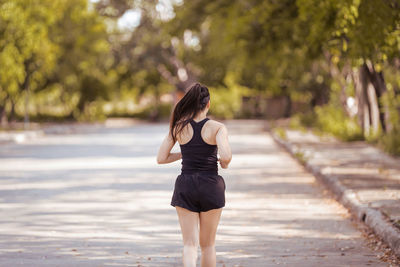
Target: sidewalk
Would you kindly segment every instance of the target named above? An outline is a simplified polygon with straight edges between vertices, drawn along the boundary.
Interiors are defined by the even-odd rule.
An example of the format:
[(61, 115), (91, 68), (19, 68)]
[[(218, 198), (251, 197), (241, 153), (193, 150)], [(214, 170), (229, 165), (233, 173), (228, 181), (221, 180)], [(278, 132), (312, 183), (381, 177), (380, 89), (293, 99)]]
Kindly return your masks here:
[(272, 130), (271, 134), (275, 140), (284, 147), (331, 190), (340, 202), (350, 210), (359, 220), (363, 221), (390, 246), (395, 254), (400, 258), (400, 159), (395, 158), (364, 142), (341, 142), (331, 137), (319, 137), (310, 132), (303, 132), (289, 129), (282, 130)]

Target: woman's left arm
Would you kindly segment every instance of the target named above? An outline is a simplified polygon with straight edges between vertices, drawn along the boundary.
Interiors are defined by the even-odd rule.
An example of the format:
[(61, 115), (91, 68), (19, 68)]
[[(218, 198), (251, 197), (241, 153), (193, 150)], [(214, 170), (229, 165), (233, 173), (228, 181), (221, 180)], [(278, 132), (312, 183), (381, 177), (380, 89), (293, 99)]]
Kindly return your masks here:
[(160, 164), (164, 164), (173, 162), (178, 160), (182, 158), (181, 152), (174, 153), (170, 153), (170, 152), (173, 147), (175, 143), (172, 138), (170, 134), (171, 133), (168, 133), (161, 145), (158, 152), (157, 159), (157, 163)]

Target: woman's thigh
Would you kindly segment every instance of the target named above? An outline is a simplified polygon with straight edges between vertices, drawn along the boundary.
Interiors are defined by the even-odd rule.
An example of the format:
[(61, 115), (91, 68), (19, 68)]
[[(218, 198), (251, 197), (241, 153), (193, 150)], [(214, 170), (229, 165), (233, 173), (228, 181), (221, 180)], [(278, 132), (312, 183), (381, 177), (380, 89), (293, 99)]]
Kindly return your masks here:
[(222, 211), (222, 207), (218, 209), (213, 209), (206, 212), (200, 212), (200, 245), (203, 247), (212, 246), (215, 244), (215, 240), (217, 229), (220, 219)]
[(187, 209), (177, 206), (175, 206), (178, 216), (181, 229), (183, 240), (184, 245), (198, 245), (199, 228), (198, 223), (199, 225), (199, 213), (197, 212), (193, 212)]

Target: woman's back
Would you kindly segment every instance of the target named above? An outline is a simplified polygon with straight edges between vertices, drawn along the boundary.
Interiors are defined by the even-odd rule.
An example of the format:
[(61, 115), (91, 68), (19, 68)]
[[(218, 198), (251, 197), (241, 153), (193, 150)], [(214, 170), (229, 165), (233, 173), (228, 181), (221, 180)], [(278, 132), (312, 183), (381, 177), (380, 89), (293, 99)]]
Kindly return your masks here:
[(182, 156), (182, 172), (187, 174), (201, 171), (202, 172), (207, 172), (211, 174), (218, 174), (217, 154), (218, 148), (214, 140), (214, 144), (208, 143), (214, 139), (216, 134), (212, 123), (209, 118), (204, 118), (203, 120), (196, 122), (195, 120), (191, 119), (182, 132), (181, 138), (178, 136), (178, 141), (180, 145)]

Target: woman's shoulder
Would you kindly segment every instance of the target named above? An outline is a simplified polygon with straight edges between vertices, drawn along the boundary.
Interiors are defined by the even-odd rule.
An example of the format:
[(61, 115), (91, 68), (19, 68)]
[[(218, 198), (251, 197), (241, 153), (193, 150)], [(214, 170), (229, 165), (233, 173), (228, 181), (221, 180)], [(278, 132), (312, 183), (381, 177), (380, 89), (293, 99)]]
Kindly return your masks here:
[(217, 131), (222, 128), (225, 128), (225, 125), (223, 123), (213, 119), (209, 119), (207, 122), (213, 129)]

